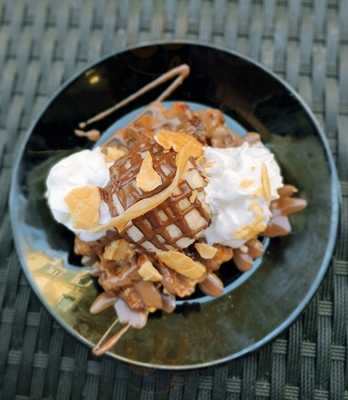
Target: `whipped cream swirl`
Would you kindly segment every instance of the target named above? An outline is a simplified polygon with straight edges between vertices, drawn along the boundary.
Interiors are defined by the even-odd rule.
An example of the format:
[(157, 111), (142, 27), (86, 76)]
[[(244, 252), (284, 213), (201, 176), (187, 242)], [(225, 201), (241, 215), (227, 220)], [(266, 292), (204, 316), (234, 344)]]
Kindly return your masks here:
[(270, 189), (271, 200), (279, 198), (277, 190), (284, 185), (280, 169), (272, 153), (261, 143), (252, 144), (244, 143), (241, 147), (221, 148), (204, 147), (204, 155), (207, 161), (207, 171), (208, 183), (205, 189), (205, 200), (212, 210), (212, 222), (205, 232), (206, 241), (210, 244), (222, 244), (237, 249), (253, 236), (254, 237), (265, 229), (271, 217), (269, 200), (262, 195), (262, 169), (266, 167)]
[[(61, 160), (51, 168), (46, 182), (47, 190), (46, 195), (49, 207), (56, 221), (64, 225), (80, 237), (83, 241), (90, 241), (97, 240), (106, 234), (103, 231), (95, 233), (80, 229), (75, 229), (73, 223), (65, 198), (72, 189), (83, 186), (90, 186), (105, 187), (110, 179), (109, 169), (107, 163), (103, 154), (99, 147), (93, 150), (84, 150), (73, 154)], [(110, 212), (106, 203), (102, 201), (100, 207), (100, 218), (99, 222), (102, 224), (107, 223), (111, 218)]]

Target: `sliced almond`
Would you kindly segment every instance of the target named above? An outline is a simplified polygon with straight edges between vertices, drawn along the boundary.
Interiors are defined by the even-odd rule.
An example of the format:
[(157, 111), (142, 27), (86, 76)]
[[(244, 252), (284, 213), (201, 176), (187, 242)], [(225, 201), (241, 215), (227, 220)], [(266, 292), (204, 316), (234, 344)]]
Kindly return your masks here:
[(124, 239), (121, 239), (113, 241), (105, 247), (103, 255), (104, 259), (108, 260), (119, 261), (127, 260), (131, 258), (134, 254), (134, 249), (132, 245), (127, 241)]
[(73, 189), (68, 193), (64, 199), (69, 209), (73, 222), (74, 227), (77, 229), (89, 229), (94, 227), (98, 224), (99, 220), (99, 211), (101, 200), (100, 193), (98, 187), (92, 186), (81, 186)]
[(194, 279), (198, 279), (202, 277), (206, 271), (206, 268), (200, 263), (193, 260), (189, 257), (182, 253), (174, 250), (168, 251), (158, 251), (157, 254), (159, 260), (163, 262), (166, 266), (183, 275), (189, 278)]
[(185, 172), (187, 162), (191, 156), (190, 146), (186, 145), (177, 153), (176, 162), (177, 170), (171, 184), (164, 190), (148, 198), (143, 199), (136, 203), (119, 216), (112, 218), (110, 222), (99, 226), (95, 228), (91, 228), (90, 231), (95, 232), (110, 228), (116, 227), (119, 232), (122, 232), (129, 222), (155, 208), (170, 197), (178, 185)]
[(195, 244), (195, 247), (201, 257), (205, 259), (212, 259), (216, 254), (218, 250), (217, 248), (209, 245), (205, 243), (199, 242)]
[(139, 274), (145, 281), (158, 282), (162, 280), (162, 276), (158, 271), (153, 265), (151, 261), (144, 255), (141, 255), (138, 260), (138, 265), (139, 263), (140, 267), (138, 271)]
[(203, 145), (196, 139), (191, 135), (187, 134), (183, 132), (178, 132), (172, 131), (165, 129), (161, 129), (155, 136), (155, 140), (166, 150), (172, 149), (178, 153), (182, 147), (189, 144), (190, 148), (192, 157), (197, 158), (201, 156), (203, 152)]
[(110, 147), (106, 147), (105, 153), (106, 151), (105, 157), (107, 162), (109, 162), (116, 161), (122, 157), (126, 154), (126, 151), (122, 149), (118, 148), (114, 146), (108, 146)]
[(263, 193), (263, 195), (267, 202), (270, 202), (271, 200), (271, 188), (269, 176), (267, 167), (265, 163), (262, 163), (261, 170), (261, 181)]
[(152, 157), (149, 151), (147, 151), (144, 159), (142, 162), (140, 170), (136, 178), (136, 183), (139, 188), (146, 192), (152, 191), (156, 188), (162, 184), (162, 180), (159, 174), (154, 170), (153, 165)]

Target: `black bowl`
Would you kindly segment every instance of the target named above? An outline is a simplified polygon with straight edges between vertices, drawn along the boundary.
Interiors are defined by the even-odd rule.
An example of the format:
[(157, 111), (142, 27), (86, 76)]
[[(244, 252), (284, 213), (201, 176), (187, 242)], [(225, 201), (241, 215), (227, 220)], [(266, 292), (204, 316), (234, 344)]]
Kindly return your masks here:
[[(97, 316), (90, 315), (88, 309), (99, 288), (79, 267), (80, 260), (72, 255), (73, 236), (52, 219), (44, 197), (46, 176), (51, 165), (73, 151), (92, 146), (88, 141), (72, 134), (78, 123), (109, 107), (176, 65), (186, 63), (191, 66), (191, 74), (171, 98), (219, 108), (241, 132), (245, 129), (259, 132), (267, 146), (275, 153), (287, 182), (299, 186), (301, 197), (308, 199), (308, 209), (292, 218), (293, 234), (284, 238), (271, 240), (265, 255), (249, 274), (235, 275), (227, 272), (229, 283), (224, 295), (216, 299), (201, 297), (180, 304), (173, 315), (154, 315), (144, 329), (129, 331), (109, 354), (118, 359), (144, 366), (178, 369), (208, 366), (236, 358), (258, 348), (276, 336), (295, 320), (314, 294), (323, 278), (333, 251), (338, 221), (338, 183), (333, 159), (325, 136), (308, 107), (290, 87), (260, 65), (238, 54), (217, 48), (184, 42), (158, 43), (127, 50), (107, 57), (81, 72), (68, 82), (55, 94), (30, 128), (17, 155), (13, 172), (10, 202), (12, 224), (17, 250), (25, 273), (35, 291), (50, 312), (66, 330), (91, 347), (114, 319), (112, 310)], [(98, 130), (110, 132), (107, 127), (123, 124), (129, 113), (153, 100), (159, 93), (158, 89), (94, 125)]]

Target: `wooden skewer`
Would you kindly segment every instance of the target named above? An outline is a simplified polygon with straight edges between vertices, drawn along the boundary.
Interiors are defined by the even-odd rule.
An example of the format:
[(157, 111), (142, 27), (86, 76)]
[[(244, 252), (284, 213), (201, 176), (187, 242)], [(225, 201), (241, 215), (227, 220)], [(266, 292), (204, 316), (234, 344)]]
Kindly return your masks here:
[(117, 318), (114, 322), (108, 329), (104, 334), (92, 351), (96, 356), (100, 356), (104, 354), (117, 343), (120, 338), (127, 332), (131, 325), (129, 324), (125, 325), (121, 330), (107, 340), (106, 340), (104, 344), (102, 344), (114, 326), (118, 323), (118, 319)]
[(93, 349), (93, 353), (98, 350), (101, 344), (109, 334), (113, 328), (117, 325), (119, 321), (117, 317), (105, 332), (96, 345), (95, 345)]
[(160, 85), (178, 75), (174, 82), (159, 96), (157, 100), (161, 101), (171, 94), (184, 80), (188, 76), (190, 71), (190, 66), (183, 64), (179, 66), (172, 69), (159, 77), (125, 99), (116, 104), (108, 109), (98, 114), (84, 122), (80, 122), (79, 126), (82, 130), (88, 125), (95, 122), (100, 120), (106, 117), (117, 110), (123, 107), (144, 94)]

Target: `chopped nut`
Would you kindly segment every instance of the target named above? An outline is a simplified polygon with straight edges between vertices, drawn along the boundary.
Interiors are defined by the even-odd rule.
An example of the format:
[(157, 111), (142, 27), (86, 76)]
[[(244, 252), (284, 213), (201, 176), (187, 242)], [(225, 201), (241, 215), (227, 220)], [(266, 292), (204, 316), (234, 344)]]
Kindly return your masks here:
[(148, 281), (157, 282), (162, 280), (162, 276), (158, 271), (153, 265), (146, 255), (141, 255), (138, 259), (138, 265), (140, 265), (140, 267), (138, 271), (139, 275), (146, 281)]
[(127, 241), (124, 239), (120, 239), (118, 240), (112, 241), (111, 243), (106, 246), (104, 252), (103, 257), (107, 260), (119, 261), (126, 260), (130, 259), (134, 254), (134, 250), (132, 245)]
[(200, 242), (195, 244), (195, 248), (196, 248), (200, 256), (205, 259), (212, 259), (216, 254), (218, 250), (217, 248), (209, 245), (205, 243)]
[(74, 227), (77, 229), (89, 229), (94, 227), (98, 224), (99, 220), (99, 211), (101, 200), (100, 193), (98, 187), (92, 186), (81, 186), (73, 189), (68, 193), (64, 199), (69, 209), (73, 222)]
[(203, 149), (203, 145), (196, 139), (191, 135), (187, 134), (183, 132), (179, 132), (171, 131), (166, 129), (162, 129), (155, 135), (155, 139), (164, 149), (168, 150), (172, 148), (177, 152), (184, 146), (187, 144), (190, 144), (190, 149), (192, 157), (198, 158), (202, 155)]
[(139, 172), (136, 178), (136, 183), (139, 188), (146, 192), (152, 191), (156, 188), (162, 184), (162, 180), (159, 174), (154, 170), (152, 160), (151, 154), (147, 151)]
[(206, 271), (205, 267), (200, 263), (193, 260), (189, 257), (182, 253), (174, 250), (168, 251), (158, 251), (157, 254), (158, 258), (166, 265), (170, 268), (183, 275), (189, 278), (194, 279), (198, 279), (202, 277)]
[(118, 148), (114, 146), (108, 146), (110, 147), (106, 147), (106, 154), (105, 159), (106, 157), (106, 161), (110, 162), (115, 161), (122, 157), (126, 154), (125, 150)]

